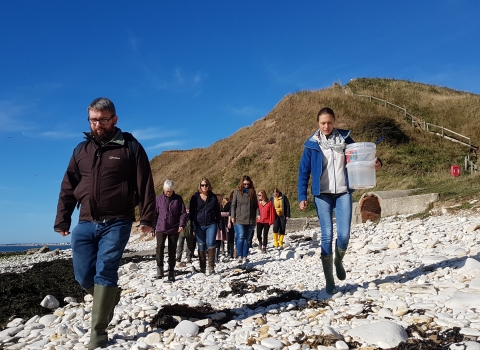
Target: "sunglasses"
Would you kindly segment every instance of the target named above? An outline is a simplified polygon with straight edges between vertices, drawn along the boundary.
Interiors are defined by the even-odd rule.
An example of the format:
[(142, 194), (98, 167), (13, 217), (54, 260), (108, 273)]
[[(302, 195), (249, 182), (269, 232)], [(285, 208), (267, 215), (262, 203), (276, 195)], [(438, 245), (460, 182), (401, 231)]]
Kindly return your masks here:
[(264, 196), (261, 194), (256, 195), (259, 197), (260, 197)]
[(250, 186), (250, 182), (246, 183), (243, 183), (243, 186)]
[(210, 185), (206, 184), (200, 184), (201, 187), (207, 187)]

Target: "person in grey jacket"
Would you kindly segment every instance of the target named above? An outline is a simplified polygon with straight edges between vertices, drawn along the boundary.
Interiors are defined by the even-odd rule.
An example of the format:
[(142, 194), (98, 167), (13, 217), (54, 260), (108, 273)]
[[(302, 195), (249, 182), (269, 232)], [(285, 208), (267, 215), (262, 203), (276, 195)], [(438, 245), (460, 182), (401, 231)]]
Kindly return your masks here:
[(238, 187), (234, 192), (231, 207), (231, 221), (233, 222), (236, 235), (236, 243), (238, 259), (239, 262), (247, 263), (248, 261), (247, 257), (249, 252), (249, 243), (255, 227), (256, 221), (259, 216), (257, 196), (253, 182), (249, 176), (245, 175), (239, 183)]

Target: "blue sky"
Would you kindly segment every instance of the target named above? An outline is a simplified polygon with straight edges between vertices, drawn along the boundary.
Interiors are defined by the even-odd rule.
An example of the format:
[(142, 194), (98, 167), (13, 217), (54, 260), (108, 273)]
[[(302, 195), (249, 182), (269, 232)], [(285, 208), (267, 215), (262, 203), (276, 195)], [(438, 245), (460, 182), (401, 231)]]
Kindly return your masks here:
[[(479, 76), (480, 1), (435, 0), (417, 1), (285, 1), (281, 0), (243, 1), (48, 1), (0, 0), (0, 243), (70, 242), (52, 231), (60, 183), (75, 145), (82, 140), (82, 132), (89, 129), (86, 108), (95, 97), (108, 96), (116, 105), (120, 128), (133, 133), (145, 147), (150, 159), (166, 150), (205, 147), (264, 116), (287, 94), (301, 90), (326, 88), (336, 82), (346, 84), (351, 78), (372, 77), (404, 79), (480, 93)], [(76, 210), (73, 217), (75, 223), (79, 214)]]

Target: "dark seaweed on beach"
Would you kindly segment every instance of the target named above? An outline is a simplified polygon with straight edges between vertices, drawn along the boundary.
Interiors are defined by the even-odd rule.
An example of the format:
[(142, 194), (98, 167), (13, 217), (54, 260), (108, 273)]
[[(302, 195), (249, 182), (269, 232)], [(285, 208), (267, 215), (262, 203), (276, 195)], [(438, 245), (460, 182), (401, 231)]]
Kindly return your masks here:
[(58, 259), (50, 262), (42, 262), (34, 264), (32, 268), (22, 273), (8, 273), (0, 274), (0, 326), (4, 326), (8, 320), (14, 317), (24, 318), (26, 320), (36, 315), (43, 315), (52, 313), (52, 310), (44, 308), (39, 305), (46, 295), (52, 295), (60, 302), (60, 306), (64, 306), (65, 302), (63, 301), (65, 297), (73, 297), (82, 302), (86, 293), (78, 284), (74, 279), (73, 268), (71, 260)]

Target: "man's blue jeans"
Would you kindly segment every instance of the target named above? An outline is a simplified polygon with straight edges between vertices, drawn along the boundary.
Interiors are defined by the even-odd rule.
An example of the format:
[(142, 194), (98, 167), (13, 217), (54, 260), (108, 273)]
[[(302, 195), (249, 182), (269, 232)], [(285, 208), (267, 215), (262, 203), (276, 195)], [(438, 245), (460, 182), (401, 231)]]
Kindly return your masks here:
[(216, 237), (217, 233), (217, 224), (216, 223), (205, 226), (195, 226), (195, 233), (197, 241), (198, 247), (198, 251), (201, 252), (205, 251), (211, 248), (215, 248)]
[(251, 240), (255, 226), (254, 224), (250, 225), (234, 224), (235, 236), (235, 240), (237, 251), (237, 256), (244, 258), (248, 256), (249, 250), (249, 243)]
[(346, 250), (348, 246), (350, 235), (350, 231), (352, 215), (352, 198), (350, 193), (345, 193), (341, 194), (320, 194), (320, 196), (316, 196), (314, 202), (321, 229), (321, 255), (332, 255), (333, 225), (332, 213), (335, 212), (337, 232), (337, 246), (341, 249)]
[(118, 280), (118, 269), (124, 250), (129, 239), (132, 225), (132, 220), (118, 219), (114, 219), (103, 223), (96, 223), (88, 221), (79, 221), (77, 225), (72, 231), (71, 244), (73, 256), (73, 263), (75, 278), (84, 289), (92, 288), (95, 284), (103, 286), (117, 286)]

